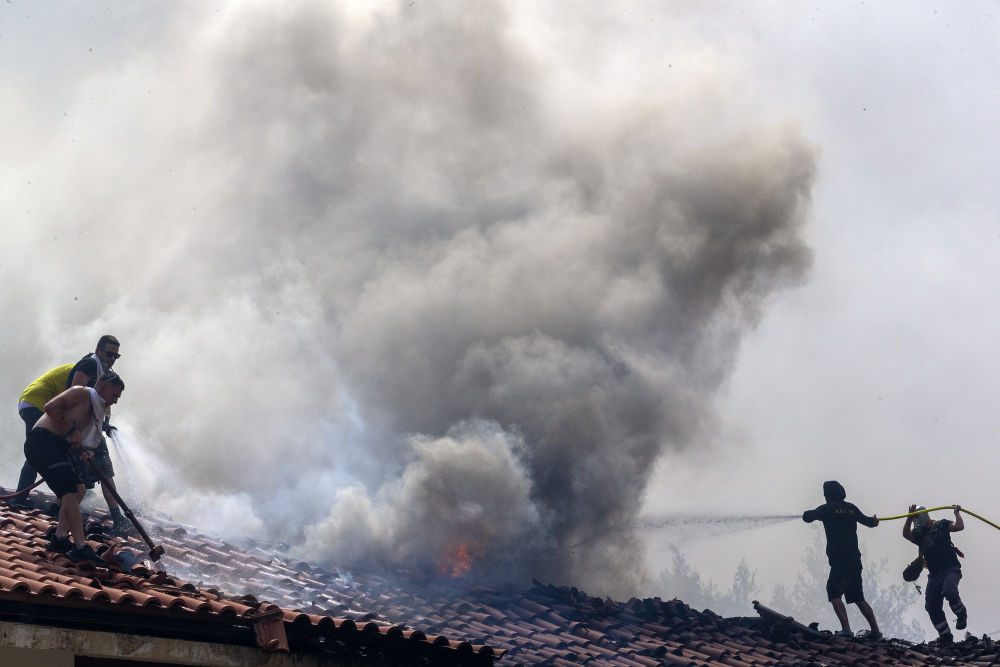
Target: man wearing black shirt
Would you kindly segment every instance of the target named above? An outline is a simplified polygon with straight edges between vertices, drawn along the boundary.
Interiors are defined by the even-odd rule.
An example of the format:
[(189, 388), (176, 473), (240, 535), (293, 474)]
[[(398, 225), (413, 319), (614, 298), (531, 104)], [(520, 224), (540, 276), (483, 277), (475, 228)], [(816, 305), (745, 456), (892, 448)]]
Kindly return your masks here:
[(121, 355), (119, 354), (120, 344), (116, 337), (111, 335), (102, 335), (98, 342), (94, 353), (89, 353), (80, 359), (70, 372), (67, 382), (66, 388), (76, 385), (93, 387), (97, 381), (106, 371), (111, 369), (115, 362)]
[(928, 570), (928, 578), (925, 594), (925, 609), (939, 635), (939, 641), (946, 643), (952, 641), (952, 634), (943, 609), (944, 599), (948, 600), (950, 607), (956, 616), (956, 630), (964, 630), (967, 625), (967, 610), (960, 597), (958, 587), (962, 574), (957, 550), (951, 540), (950, 533), (964, 530), (964, 523), (960, 505), (952, 505), (955, 516), (954, 522), (944, 519), (934, 522), (922, 508), (911, 504), (903, 530), (903, 537), (919, 546), (918, 559), (923, 559)]
[(843, 636), (853, 636), (850, 626), (845, 603), (842, 597), (846, 598), (846, 602), (856, 604), (871, 627), (870, 637), (876, 638), (881, 636), (872, 608), (864, 598), (861, 575), (862, 570), (861, 555), (858, 545), (857, 523), (873, 528), (879, 524), (877, 517), (864, 515), (854, 504), (845, 501), (846, 491), (838, 481), (825, 481), (823, 487), (824, 498), (827, 502), (813, 510), (803, 512), (803, 520), (808, 523), (819, 520), (823, 523), (827, 541), (826, 552), (831, 570), (826, 586), (828, 598), (843, 628), (837, 634)]

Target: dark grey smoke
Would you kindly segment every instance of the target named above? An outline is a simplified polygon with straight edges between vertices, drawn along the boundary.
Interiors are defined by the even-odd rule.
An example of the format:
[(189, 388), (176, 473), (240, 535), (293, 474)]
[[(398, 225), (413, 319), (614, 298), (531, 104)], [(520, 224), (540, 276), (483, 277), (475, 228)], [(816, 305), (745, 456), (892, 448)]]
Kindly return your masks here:
[[(78, 290), (88, 306), (37, 325), (55, 364), (107, 328), (124, 341), (120, 369), (130, 386), (117, 414), (145, 472), (141, 491), (150, 502), (188, 521), (214, 522), (295, 542), (303, 555), (346, 564), (401, 566), (434, 572), (460, 547), (473, 557), (472, 577), (600, 582), (607, 590), (626, 590), (642, 568), (630, 526), (660, 453), (713, 443), (712, 395), (729, 374), (743, 334), (760, 320), (769, 295), (802, 281), (811, 259), (801, 234), (807, 218), (815, 157), (800, 137), (742, 102), (753, 93), (728, 66), (690, 68), (687, 78), (613, 87), (574, 71), (505, 4), (408, 3), (360, 13), (319, 3), (233, 5), (219, 15), (192, 4), (193, 16), (173, 26), (124, 67), (110, 62), (95, 71), (70, 112), (105, 129), (99, 141), (66, 123), (56, 133), (81, 145), (79, 155), (62, 142), (47, 155), (64, 169), (69, 192), (38, 216), (37, 227), (62, 227), (71, 207), (85, 240), (58, 249), (66, 258), (103, 247), (93, 240), (116, 229), (117, 264), (82, 277), (105, 290)], [(569, 16), (560, 38), (603, 45), (603, 17)], [(65, 277), (43, 285), (55, 313), (69, 302)], [(81, 156), (95, 144), (109, 155), (96, 171)], [(142, 109), (113, 105), (120, 97), (142, 101)], [(25, 384), (37, 369), (23, 365)]]

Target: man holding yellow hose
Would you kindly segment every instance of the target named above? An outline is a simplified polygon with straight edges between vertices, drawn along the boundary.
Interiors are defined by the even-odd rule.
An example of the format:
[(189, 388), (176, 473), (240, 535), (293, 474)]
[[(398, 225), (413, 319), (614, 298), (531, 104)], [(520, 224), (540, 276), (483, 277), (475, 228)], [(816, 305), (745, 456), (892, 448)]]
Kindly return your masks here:
[(956, 630), (964, 630), (967, 625), (967, 610), (960, 597), (958, 587), (962, 574), (957, 549), (952, 543), (950, 534), (965, 529), (960, 505), (953, 505), (955, 521), (944, 519), (935, 522), (931, 520), (925, 508), (911, 505), (903, 529), (903, 537), (919, 546), (918, 560), (922, 558), (928, 570), (928, 578), (925, 594), (925, 609), (939, 635), (939, 642), (946, 643), (952, 641), (953, 637), (943, 609), (945, 598), (956, 616)]
[(853, 504), (846, 501), (846, 491), (838, 481), (830, 480), (823, 483), (823, 492), (826, 502), (813, 510), (806, 510), (801, 517), (807, 524), (817, 520), (822, 521), (827, 540), (826, 552), (830, 566), (830, 573), (826, 586), (828, 598), (843, 628), (835, 634), (842, 636), (852, 636), (845, 602), (856, 604), (860, 612), (869, 623), (871, 630), (868, 636), (873, 639), (881, 638), (881, 634), (873, 610), (863, 595), (861, 553), (858, 546), (857, 524), (875, 528), (880, 520), (874, 516), (866, 516)]

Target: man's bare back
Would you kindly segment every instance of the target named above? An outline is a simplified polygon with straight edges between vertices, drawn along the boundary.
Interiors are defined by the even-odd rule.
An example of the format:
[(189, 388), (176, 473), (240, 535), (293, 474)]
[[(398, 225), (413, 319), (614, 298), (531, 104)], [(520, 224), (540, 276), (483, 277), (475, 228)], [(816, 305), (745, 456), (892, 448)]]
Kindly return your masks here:
[[(91, 390), (84, 386), (73, 386), (49, 401), (44, 408), (45, 414), (36, 422), (36, 427), (42, 427), (56, 434), (66, 436), (74, 447), (80, 447), (82, 435), (94, 423), (94, 416), (91, 398)], [(119, 387), (113, 386), (105, 400), (108, 405), (116, 403), (121, 392)]]

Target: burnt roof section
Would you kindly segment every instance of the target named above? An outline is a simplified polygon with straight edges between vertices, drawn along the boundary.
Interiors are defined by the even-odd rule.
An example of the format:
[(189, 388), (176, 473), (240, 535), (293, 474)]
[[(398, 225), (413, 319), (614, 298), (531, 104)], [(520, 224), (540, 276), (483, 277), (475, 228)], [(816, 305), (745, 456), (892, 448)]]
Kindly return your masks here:
[[(376, 575), (322, 567), (293, 559), (285, 546), (257, 542), (229, 543), (159, 517), (142, 517), (155, 541), (165, 548), (162, 574), (143, 564), (130, 575), (77, 572), (66, 559), (40, 553), (41, 537), (53, 521), (39, 511), (26, 514), (0, 503), (0, 571), (0, 614), (8, 614), (11, 598), (22, 604), (85, 605), (113, 609), (117, 605), (165, 620), (215, 619), (242, 620), (245, 633), (256, 618), (257, 643), (264, 646), (281, 635), (269, 636), (267, 624), (285, 629), (291, 650), (338, 650), (366, 655), (373, 651), (443, 664), (520, 664), (793, 666), (841, 664), (877, 665), (1000, 665), (1000, 648), (987, 636), (939, 646), (893, 639), (841, 638), (801, 623), (757, 602), (744, 618), (723, 618), (707, 610), (698, 612), (679, 600), (633, 599), (625, 602), (590, 596), (577, 589), (535, 583), (532, 588), (482, 586), (461, 578), (414, 582), (402, 573)], [(92, 537), (109, 542), (98, 534), (104, 514), (95, 511), (88, 525)], [(117, 548), (129, 547), (145, 555), (145, 545), (134, 538)], [(52, 577), (45, 581), (33, 574), (50, 569)], [(122, 622), (112, 615), (108, 623)]]

